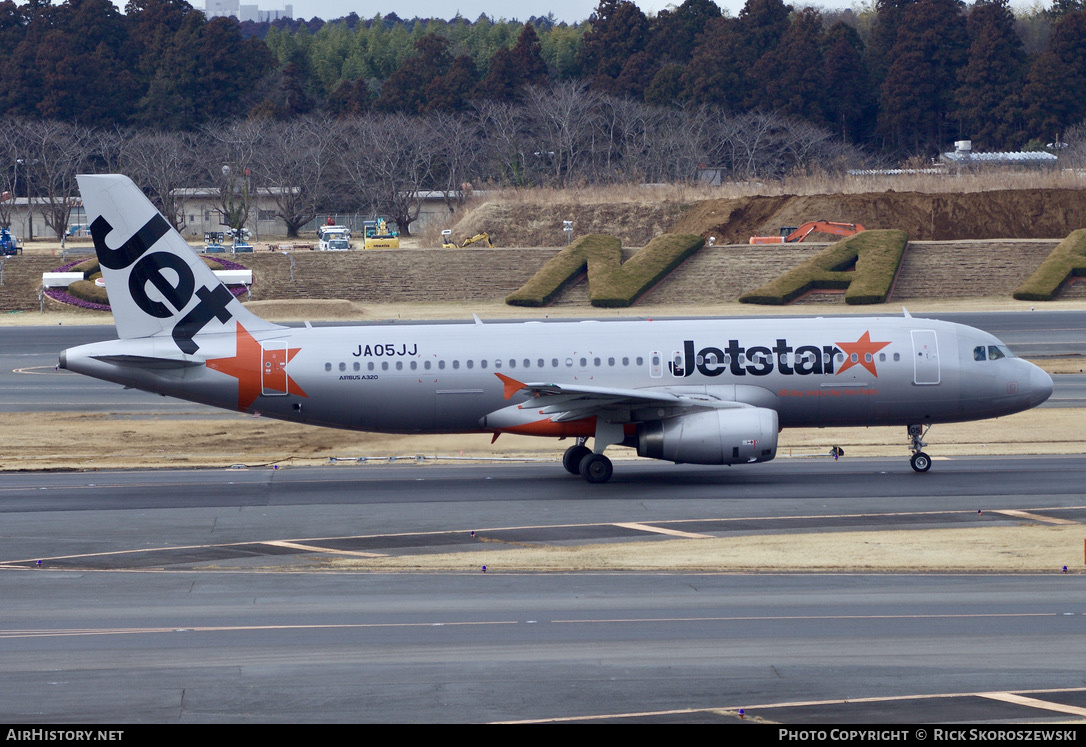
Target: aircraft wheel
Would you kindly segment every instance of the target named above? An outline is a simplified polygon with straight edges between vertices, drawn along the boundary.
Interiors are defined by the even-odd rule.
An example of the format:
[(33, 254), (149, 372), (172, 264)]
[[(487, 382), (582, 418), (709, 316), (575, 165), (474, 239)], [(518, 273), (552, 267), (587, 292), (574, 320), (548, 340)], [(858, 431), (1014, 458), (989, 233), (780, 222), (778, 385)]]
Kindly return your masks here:
[(590, 453), (581, 460), (579, 470), (582, 477), (587, 481), (594, 484), (603, 483), (607, 482), (611, 477), (613, 473), (613, 467), (611, 461), (605, 455)]
[(564, 453), (562, 460), (563, 466), (568, 473), (575, 475), (580, 475), (580, 463), (586, 456), (592, 453), (589, 448), (582, 444), (570, 446)]
[(918, 472), (927, 472), (931, 467), (931, 458), (923, 452), (917, 452), (911, 456), (910, 462), (913, 469)]

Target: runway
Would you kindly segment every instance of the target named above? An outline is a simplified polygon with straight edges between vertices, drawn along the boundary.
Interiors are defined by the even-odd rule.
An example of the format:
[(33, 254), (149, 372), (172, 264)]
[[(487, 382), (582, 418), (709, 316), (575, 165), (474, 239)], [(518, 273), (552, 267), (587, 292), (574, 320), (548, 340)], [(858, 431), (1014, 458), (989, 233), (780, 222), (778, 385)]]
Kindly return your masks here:
[[(1079, 457), (943, 459), (927, 475), (914, 474), (902, 460), (782, 460), (741, 470), (632, 463), (605, 486), (588, 486), (552, 465), (394, 466), (0, 475), (2, 517), (0, 718), (10, 722), (476, 722), (538, 720), (736, 722), (739, 707), (752, 717), (783, 723), (1001, 721), (1059, 720), (1086, 714), (1081, 666), (1086, 650), (1086, 577), (1074, 563), (1069, 574), (853, 574), (622, 572), (522, 573), (501, 568), (504, 547), (664, 541), (689, 532), (723, 537), (759, 534), (1086, 521), (1086, 463)], [(495, 548), (489, 572), (394, 573), (332, 572), (325, 561), (345, 554), (422, 554), (482, 547)]]

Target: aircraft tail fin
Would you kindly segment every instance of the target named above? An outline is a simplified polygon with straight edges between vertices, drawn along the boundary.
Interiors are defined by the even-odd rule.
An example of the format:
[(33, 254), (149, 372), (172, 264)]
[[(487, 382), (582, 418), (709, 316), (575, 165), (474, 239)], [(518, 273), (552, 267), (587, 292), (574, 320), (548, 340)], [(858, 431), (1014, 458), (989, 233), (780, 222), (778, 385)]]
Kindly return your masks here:
[(108, 293), (118, 334), (123, 339), (169, 335), (182, 353), (193, 354), (200, 348), (197, 335), (232, 330), (234, 319), (250, 332), (281, 328), (255, 316), (240, 303), (130, 179), (122, 175), (79, 175), (78, 181), (94, 244)]

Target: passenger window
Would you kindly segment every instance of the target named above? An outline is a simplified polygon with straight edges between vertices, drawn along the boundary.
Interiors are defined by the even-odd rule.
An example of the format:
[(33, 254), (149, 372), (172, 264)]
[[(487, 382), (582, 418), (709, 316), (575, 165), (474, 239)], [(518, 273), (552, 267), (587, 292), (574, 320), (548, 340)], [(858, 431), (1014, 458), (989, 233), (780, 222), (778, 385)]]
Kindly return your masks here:
[(329, 372), (332, 370), (332, 365), (330, 362), (326, 362), (325, 366), (325, 370)]
[[(424, 369), (426, 370), (430, 370), (431, 368), (431, 361), (427, 360), (428, 361), (424, 361)], [(372, 369), (372, 363), (371, 365), (371, 371)]]
[(346, 365), (344, 362), (340, 362), (338, 367), (340, 372), (346, 371)]

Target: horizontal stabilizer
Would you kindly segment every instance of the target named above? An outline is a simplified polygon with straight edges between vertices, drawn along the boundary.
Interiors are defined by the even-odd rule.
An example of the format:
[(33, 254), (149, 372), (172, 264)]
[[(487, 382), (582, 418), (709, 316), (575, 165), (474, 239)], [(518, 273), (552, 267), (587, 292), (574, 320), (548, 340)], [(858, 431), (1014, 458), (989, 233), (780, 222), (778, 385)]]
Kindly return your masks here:
[(200, 361), (132, 355), (95, 355), (91, 358), (104, 362), (127, 366), (133, 366), (153, 370), (179, 369), (204, 365)]

